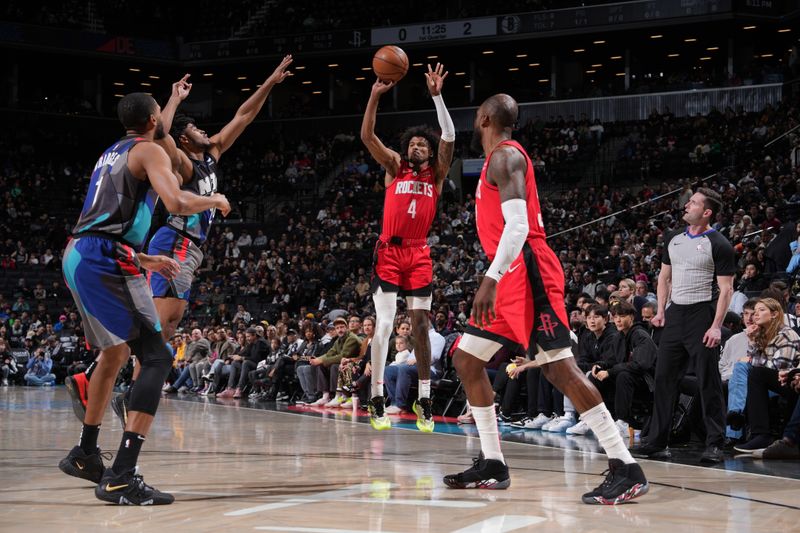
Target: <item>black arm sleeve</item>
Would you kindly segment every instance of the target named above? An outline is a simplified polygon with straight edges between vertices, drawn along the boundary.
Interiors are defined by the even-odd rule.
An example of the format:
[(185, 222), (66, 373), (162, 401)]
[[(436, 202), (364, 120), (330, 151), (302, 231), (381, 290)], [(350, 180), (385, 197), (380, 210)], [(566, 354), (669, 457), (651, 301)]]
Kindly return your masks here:
[(727, 276), (736, 274), (735, 253), (733, 247), (727, 239), (717, 230), (708, 234), (708, 237), (711, 242), (712, 248), (712, 253), (715, 269), (716, 276)]

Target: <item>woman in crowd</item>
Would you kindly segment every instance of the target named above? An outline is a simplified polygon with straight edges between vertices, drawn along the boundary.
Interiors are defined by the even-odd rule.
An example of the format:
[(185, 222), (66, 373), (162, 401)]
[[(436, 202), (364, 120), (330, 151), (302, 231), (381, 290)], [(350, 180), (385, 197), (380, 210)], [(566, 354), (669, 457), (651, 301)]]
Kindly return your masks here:
[(800, 363), (800, 336), (784, 323), (784, 315), (782, 306), (777, 300), (770, 298), (762, 298), (754, 307), (754, 324), (746, 329), (750, 343), (746, 360), (749, 365), (747, 379), (746, 410), (751, 436), (750, 440), (733, 449), (743, 453), (751, 453), (763, 450), (771, 444), (769, 421), (769, 391), (784, 397), (788, 404), (792, 410), (797, 399), (797, 392), (788, 384), (782, 383), (779, 372), (797, 368)]

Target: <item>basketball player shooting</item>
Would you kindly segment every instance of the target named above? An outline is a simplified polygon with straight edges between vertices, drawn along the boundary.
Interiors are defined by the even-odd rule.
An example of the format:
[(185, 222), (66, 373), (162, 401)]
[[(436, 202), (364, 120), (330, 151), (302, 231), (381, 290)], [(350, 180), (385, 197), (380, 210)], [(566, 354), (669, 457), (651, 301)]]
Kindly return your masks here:
[(385, 170), (385, 194), (382, 231), (376, 249), (373, 282), (373, 297), (376, 314), (376, 329), (372, 344), (372, 370), (371, 399), (369, 407), (371, 426), (378, 430), (390, 429), (391, 423), (384, 411), (384, 371), (398, 294), (402, 293), (406, 299), (416, 343), (415, 355), (419, 379), (419, 399), (414, 405), (418, 428), (424, 432), (432, 432), (434, 428), (430, 395), (430, 366), (429, 315), (432, 299), (432, 262), (427, 244), (427, 237), (436, 212), (437, 202), (452, 161), (455, 137), (454, 125), (441, 96), (442, 85), (447, 74), (438, 62), (434, 70), (429, 66), (425, 74), (428, 88), (434, 102), (442, 134), (437, 146), (437, 137), (429, 127), (414, 127), (405, 131), (401, 139), (402, 155), (386, 147), (374, 133), (379, 98), (394, 87), (396, 82), (376, 81), (373, 85), (361, 128), (361, 138), (372, 156)]
[(510, 486), (510, 477), (500, 447), (492, 388), (484, 369), (486, 364), (503, 345), (516, 353), (527, 350), (530, 343), (545, 377), (569, 398), (596, 436), (609, 457), (608, 475), (602, 484), (582, 497), (584, 503), (612, 505), (623, 503), (646, 493), (649, 487), (642, 470), (629, 453), (614, 422), (599, 393), (579, 369), (573, 358), (564, 299), (564, 273), (557, 257), (547, 244), (532, 164), (528, 155), (519, 143), (510, 138), (518, 116), (517, 102), (508, 95), (498, 94), (487, 99), (478, 110), (474, 125), (473, 150), (487, 154), (476, 192), (476, 224), (479, 240), (491, 263), (474, 298), (470, 323), (454, 355), (454, 364), (465, 389), (480, 438), (482, 452), (467, 471), (444, 477), (445, 484), (452, 488), (478, 488), (503, 489)]

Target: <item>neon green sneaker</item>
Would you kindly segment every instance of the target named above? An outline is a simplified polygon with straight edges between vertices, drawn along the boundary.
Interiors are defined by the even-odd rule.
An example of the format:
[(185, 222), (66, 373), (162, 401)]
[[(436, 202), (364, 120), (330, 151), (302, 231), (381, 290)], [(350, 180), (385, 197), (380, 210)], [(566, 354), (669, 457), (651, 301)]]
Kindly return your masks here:
[(432, 402), (430, 398), (422, 398), (413, 404), (413, 410), (417, 417), (416, 425), (420, 431), (430, 433), (434, 431), (435, 424), (433, 419), (432, 410)]
[(375, 396), (369, 401), (368, 410), (370, 417), (370, 423), (374, 430), (387, 430), (391, 428), (391, 422), (389, 418), (385, 413), (384, 408), (385, 404), (383, 396)]

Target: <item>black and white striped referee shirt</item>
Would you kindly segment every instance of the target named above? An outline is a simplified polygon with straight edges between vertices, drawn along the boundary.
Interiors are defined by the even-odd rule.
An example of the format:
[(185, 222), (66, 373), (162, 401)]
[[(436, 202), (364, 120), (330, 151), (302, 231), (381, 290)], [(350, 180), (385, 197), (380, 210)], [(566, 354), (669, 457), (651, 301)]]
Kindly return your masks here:
[(662, 264), (671, 265), (672, 271), (671, 301), (676, 304), (683, 305), (715, 301), (719, 295), (719, 288), (716, 280), (717, 276), (735, 275), (735, 253), (729, 241), (720, 233), (713, 228), (699, 235), (692, 235), (686, 230), (668, 235), (665, 243)]

